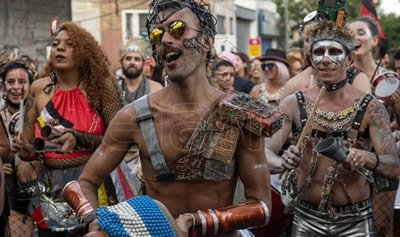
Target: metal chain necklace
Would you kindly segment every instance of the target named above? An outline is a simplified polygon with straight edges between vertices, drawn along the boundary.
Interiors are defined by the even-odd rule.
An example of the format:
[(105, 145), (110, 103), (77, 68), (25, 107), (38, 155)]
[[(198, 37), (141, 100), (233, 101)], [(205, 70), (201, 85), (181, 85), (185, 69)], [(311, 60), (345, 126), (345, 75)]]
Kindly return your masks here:
[[(336, 131), (340, 131), (341, 130), (349, 123), (354, 119), (357, 113), (356, 112), (361, 109), (360, 108), (360, 100), (355, 103), (350, 107), (338, 112), (328, 112), (317, 110), (314, 116), (313, 117), (313, 121), (317, 124), (321, 126), (330, 130)], [(311, 103), (306, 99), (304, 104), (307, 114), (311, 114), (313, 104)]]

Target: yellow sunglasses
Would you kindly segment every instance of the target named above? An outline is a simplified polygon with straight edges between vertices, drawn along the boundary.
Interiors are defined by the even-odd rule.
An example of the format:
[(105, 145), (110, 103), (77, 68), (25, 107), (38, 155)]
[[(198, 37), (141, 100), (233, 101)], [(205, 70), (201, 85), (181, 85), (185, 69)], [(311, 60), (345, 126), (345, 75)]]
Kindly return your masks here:
[[(181, 21), (173, 21), (169, 26), (168, 32), (176, 39), (178, 39), (184, 34), (185, 30), (186, 27), (195, 31), (199, 32), (201, 31), (185, 26), (185, 24)], [(151, 32), (150, 33), (150, 42), (153, 44), (161, 44), (162, 38), (165, 32), (164, 31), (162, 28), (153, 28)]]

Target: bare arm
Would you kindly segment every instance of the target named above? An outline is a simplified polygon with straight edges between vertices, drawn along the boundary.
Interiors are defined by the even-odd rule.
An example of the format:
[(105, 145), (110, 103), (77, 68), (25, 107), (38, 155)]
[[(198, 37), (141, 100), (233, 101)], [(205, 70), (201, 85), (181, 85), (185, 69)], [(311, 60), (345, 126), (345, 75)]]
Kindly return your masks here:
[(264, 152), (264, 138), (249, 134), (246, 130), (241, 137), (239, 143), (238, 151), (237, 156), (237, 162), (236, 167), (238, 167), (240, 179), (241, 179), (244, 185), (245, 189), (245, 195), (248, 202), (261, 201), (265, 202), (271, 211), (270, 181), (269, 180), (269, 171)]
[(0, 159), (0, 217), (3, 213), (5, 193), (5, 185), (4, 180), (5, 180), (4, 176), (3, 165), (2, 159)]
[(265, 153), (268, 158), (268, 163), (270, 167), (271, 174), (280, 173), (284, 171), (282, 164), (282, 159), (278, 154), (284, 145), (287, 141), (290, 135), (292, 129), (293, 119), (293, 113), (297, 110), (295, 106), (297, 102), (295, 100), (297, 99), (293, 96), (291, 96), (286, 98), (281, 102), (279, 107), (281, 111), (284, 115), (284, 121), (281, 129), (274, 134), (271, 138), (267, 138), (266, 141)]
[[(3, 125), (0, 125), (0, 156), (1, 160), (5, 163), (10, 163), (12, 159), (10, 147), (9, 142), (7, 138), (7, 134)], [(2, 119), (1, 116), (0, 119)]]
[(134, 119), (135, 118), (133, 105), (129, 105), (117, 113), (113, 120), (111, 122), (108, 128), (101, 144), (93, 154), (83, 170), (81, 175), (78, 180), (82, 188), (82, 191), (95, 209), (97, 206), (97, 190), (108, 174), (119, 165), (132, 142), (132, 137), (134, 132), (132, 127), (136, 123)]
[[(383, 176), (397, 179), (400, 175), (400, 159), (398, 158), (398, 154), (394, 138), (390, 127), (390, 123), (389, 116), (385, 108), (381, 103), (376, 100), (373, 100), (368, 107), (368, 112), (371, 118), (370, 123), (369, 130), (372, 143), (375, 150), (379, 158), (379, 164), (375, 172)], [(370, 153), (366, 163), (367, 168), (373, 169), (377, 163), (375, 155)]]
[(36, 101), (36, 96), (40, 87), (39, 81), (35, 81), (32, 85), (28, 96), (26, 100), (25, 106), (24, 121), (24, 125), (22, 134), (20, 140), (16, 137), (13, 143), (15, 147), (13, 150), (19, 152), (19, 157), (23, 160), (27, 161), (31, 161), (37, 159), (37, 154), (33, 151), (32, 146), (32, 142), (34, 138), (35, 124), (36, 119), (39, 115), (37, 108)]

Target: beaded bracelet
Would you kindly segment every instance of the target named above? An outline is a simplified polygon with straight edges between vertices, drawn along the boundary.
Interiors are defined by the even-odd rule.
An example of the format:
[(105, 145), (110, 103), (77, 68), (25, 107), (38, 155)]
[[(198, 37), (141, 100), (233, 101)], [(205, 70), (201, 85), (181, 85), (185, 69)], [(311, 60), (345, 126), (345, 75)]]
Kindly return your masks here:
[(380, 161), (378, 154), (374, 153), (376, 158), (376, 162), (375, 166), (371, 169), (369, 170), (374, 171), (378, 168)]

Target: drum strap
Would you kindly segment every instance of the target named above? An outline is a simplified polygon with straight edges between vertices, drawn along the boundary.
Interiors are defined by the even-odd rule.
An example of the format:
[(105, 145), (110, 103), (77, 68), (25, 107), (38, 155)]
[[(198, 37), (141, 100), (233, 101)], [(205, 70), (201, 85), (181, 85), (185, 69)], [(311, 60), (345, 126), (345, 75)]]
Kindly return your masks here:
[(135, 107), (136, 113), (136, 120), (140, 128), (143, 139), (152, 163), (154, 169), (157, 175), (157, 180), (162, 181), (169, 180), (173, 178), (173, 176), (166, 164), (166, 162), (161, 150), (154, 124), (153, 117), (152, 113), (149, 107), (148, 98), (147, 94), (146, 95), (133, 102)]
[(295, 93), (297, 100), (297, 102), (299, 106), (300, 114), (300, 120), (303, 128), (305, 126), (307, 119), (307, 113), (304, 106), (305, 100), (304, 96), (302, 92), (303, 91), (298, 91)]
[(362, 120), (365, 114), (366, 110), (368, 106), (368, 105), (373, 98), (374, 97), (370, 94), (368, 94), (364, 96), (363, 100), (360, 105), (361, 107), (360, 111), (359, 109), (353, 121), (352, 127), (358, 131), (360, 127)]

